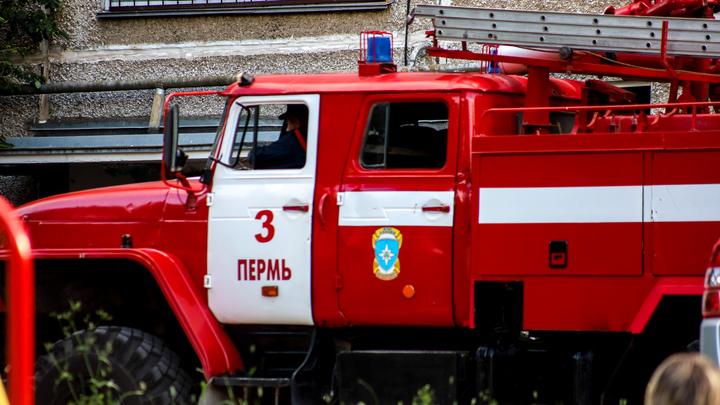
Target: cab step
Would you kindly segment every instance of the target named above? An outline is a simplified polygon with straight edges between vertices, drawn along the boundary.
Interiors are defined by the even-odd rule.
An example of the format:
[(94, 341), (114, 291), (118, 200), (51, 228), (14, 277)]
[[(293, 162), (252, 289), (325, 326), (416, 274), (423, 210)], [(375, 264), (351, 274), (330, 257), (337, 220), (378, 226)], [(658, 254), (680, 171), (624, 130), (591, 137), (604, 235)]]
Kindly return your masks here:
[(227, 377), (217, 377), (212, 379), (212, 383), (216, 386), (233, 387), (254, 387), (275, 388), (290, 387), (291, 379), (289, 378), (279, 377), (275, 378), (269, 377), (257, 377), (235, 376), (229, 376)]
[(252, 377), (249, 381), (256, 379), (261, 383), (265, 378), (270, 380), (283, 378), (290, 380), (297, 369), (301, 367), (311, 348), (313, 340), (313, 329), (300, 327), (281, 327), (232, 325), (225, 328), (242, 353), (243, 361), (247, 372), (253, 369)]
[(225, 390), (229, 392), (233, 391), (237, 388), (242, 388), (243, 403), (250, 403), (251, 396), (258, 395), (250, 391), (251, 388), (274, 388), (274, 405), (280, 405), (280, 394), (281, 388), (288, 387), (291, 385), (291, 378), (252, 377), (246, 376), (224, 376), (211, 378), (209, 383), (215, 387), (215, 389), (220, 391)]

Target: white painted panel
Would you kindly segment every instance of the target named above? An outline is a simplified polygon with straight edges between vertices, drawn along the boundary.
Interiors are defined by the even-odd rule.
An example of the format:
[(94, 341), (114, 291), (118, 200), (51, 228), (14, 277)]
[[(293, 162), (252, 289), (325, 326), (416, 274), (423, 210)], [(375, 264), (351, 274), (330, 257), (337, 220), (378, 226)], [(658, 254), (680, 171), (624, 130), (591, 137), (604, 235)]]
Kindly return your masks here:
[[(309, 115), (306, 164), (302, 169), (248, 170), (237, 170), (217, 165), (213, 180), (213, 203), (209, 210), (208, 247), (208, 273), (211, 277), (212, 286), (208, 291), (209, 307), (222, 323), (312, 325), (311, 274), (311, 225), (317, 154), (319, 111), (319, 95), (296, 95), (280, 97), (248, 97), (237, 100), (248, 105), (302, 102), (309, 106)], [(241, 273), (240, 263), (248, 263), (252, 260), (282, 265), (282, 261), (293, 272), (289, 278), (271, 277), (267, 268), (260, 279), (252, 278)], [(234, 131), (240, 109), (237, 102), (230, 111), (232, 117), (227, 124), (228, 131)], [(257, 217), (260, 212), (270, 212), (273, 237), (267, 241), (258, 240), (257, 235), (268, 236), (267, 215)], [(262, 295), (262, 286), (278, 286), (279, 296), (272, 297)], [(221, 150), (227, 154), (232, 150), (232, 134), (226, 136)], [(283, 210), (283, 206), (308, 206), (308, 212)]]
[(689, 222), (712, 221), (720, 221), (720, 184), (693, 184), (691, 185), (658, 185), (646, 187), (646, 198), (651, 201), (650, 219), (654, 222)]
[(479, 223), (599, 223), (646, 222), (703, 222), (720, 221), (720, 184), (693, 184), (689, 185), (666, 185), (644, 186), (541, 188), (479, 188), (480, 211)]
[[(433, 192), (425, 191), (421, 192), (411, 191), (364, 191), (362, 192), (344, 192), (344, 204), (339, 207), (339, 225), (346, 226), (452, 226), (454, 209), (454, 191)], [(450, 211), (446, 213), (438, 212), (424, 212), (421, 207), (428, 206), (438, 206), (442, 204), (449, 207)]]
[(571, 187), (525, 188), (479, 188), (479, 223), (489, 224), (510, 223), (603, 223), (642, 222), (643, 208), (643, 186), (618, 186), (616, 187)]
[[(316, 52), (347, 51), (359, 49), (360, 44), (357, 33), (351, 34), (337, 34), (308, 37), (298, 37), (263, 39), (249, 39), (238, 41), (229, 41), (225, 40), (213, 41), (168, 43), (148, 43), (125, 45), (115, 44), (95, 47), (85, 50), (57, 50), (58, 58), (67, 63), (95, 63), (103, 61), (120, 60), (140, 61), (145, 60), (170, 59), (187, 59), (215, 57), (302, 54)], [(423, 31), (410, 34), (408, 39), (410, 44), (420, 44), (426, 41)], [(42, 63), (43, 60), (39, 54), (26, 56), (27, 63)], [(395, 47), (402, 46), (401, 42), (395, 42)]]
[[(268, 324), (312, 324), (310, 273), (310, 242), (311, 212), (283, 211), (282, 205), (312, 204), (313, 178), (305, 179), (294, 179), (293, 184), (289, 184), (283, 179), (263, 179), (262, 183), (216, 187), (211, 214), (209, 232), (208, 272), (212, 277), (212, 287), (209, 294), (210, 306), (216, 317), (223, 323)], [(285, 265), (293, 271), (289, 280), (271, 278), (267, 269), (260, 280), (251, 280), (238, 274), (240, 260), (262, 260)], [(258, 212), (267, 210), (273, 213), (271, 224), (275, 235), (270, 242), (260, 243), (254, 235), (267, 236), (268, 230), (262, 226), (267, 217), (256, 218)], [(261, 294), (263, 286), (279, 286), (278, 297), (265, 297)]]

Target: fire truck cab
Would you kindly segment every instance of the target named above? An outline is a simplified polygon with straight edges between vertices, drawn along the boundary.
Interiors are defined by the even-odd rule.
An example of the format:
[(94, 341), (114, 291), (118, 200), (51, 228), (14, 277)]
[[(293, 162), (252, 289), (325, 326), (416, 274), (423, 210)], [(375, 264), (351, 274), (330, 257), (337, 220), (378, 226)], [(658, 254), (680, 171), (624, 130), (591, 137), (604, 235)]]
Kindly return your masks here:
[[(483, 87), (473, 79), (458, 85), (454, 76), (440, 75), (427, 87), (427, 75), (406, 76), (400, 85), (413, 93), (390, 91), (395, 82), (363, 83), (361, 92), (353, 90), (363, 78), (344, 75), (321, 75), (304, 77), (258, 77), (250, 87), (259, 89), (246, 97), (241, 86), (228, 88), (229, 113), (224, 135), (218, 139), (217, 156), (208, 172), (212, 174), (208, 220), (208, 300), (213, 313), (223, 322), (312, 325), (316, 323), (336, 326), (396, 323), (399, 315), (407, 326), (454, 326), (452, 291), (453, 228), (455, 212), (457, 149), (462, 93)], [(241, 161), (239, 141), (254, 137), (253, 115), (299, 103), (309, 108), (305, 165), (299, 169), (255, 169), (234, 163)], [(285, 87), (287, 95), (262, 95), (264, 85)], [(261, 286), (277, 286), (274, 296), (261, 295)], [(401, 268), (416, 269), (411, 272), (402, 272)], [(369, 254), (368, 264), (361, 253)], [(368, 268), (372, 279), (363, 274)]]

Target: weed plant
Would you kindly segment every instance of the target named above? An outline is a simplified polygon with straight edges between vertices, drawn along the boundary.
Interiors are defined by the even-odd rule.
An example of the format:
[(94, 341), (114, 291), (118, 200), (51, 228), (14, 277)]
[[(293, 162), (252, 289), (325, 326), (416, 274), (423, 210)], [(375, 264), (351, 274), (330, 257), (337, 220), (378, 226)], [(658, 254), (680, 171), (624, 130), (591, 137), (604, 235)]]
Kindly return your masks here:
[(67, 311), (60, 313), (53, 313), (49, 315), (57, 320), (63, 335), (64, 339), (74, 341), (76, 351), (82, 354), (87, 371), (87, 376), (76, 375), (70, 371), (68, 362), (56, 358), (52, 350), (53, 343), (45, 343), (45, 348), (52, 363), (60, 374), (55, 383), (56, 390), (63, 385), (67, 386), (72, 398), (69, 405), (120, 405), (126, 397), (136, 395), (142, 395), (145, 389), (144, 384), (140, 383), (140, 389), (136, 391), (122, 394), (113, 380), (107, 377), (113, 369), (109, 357), (113, 345), (109, 342), (102, 347), (97, 344), (94, 337), (82, 335), (81, 330), (91, 331), (96, 329), (99, 323), (111, 321), (113, 316), (102, 310), (97, 310), (92, 314), (81, 315), (81, 301), (70, 301), (70, 307)]
[[(77, 352), (81, 353), (87, 371), (87, 375), (75, 375), (70, 371), (68, 362), (56, 358), (52, 349), (53, 343), (46, 343), (45, 347), (51, 362), (60, 375), (55, 382), (55, 391), (63, 385), (67, 387), (72, 398), (67, 405), (121, 405), (126, 398), (133, 396), (142, 396), (146, 390), (145, 384), (141, 382), (138, 390), (123, 393), (118, 386), (109, 376), (112, 370), (112, 364), (109, 357), (112, 350), (112, 343), (108, 342), (102, 346), (97, 344), (93, 335), (81, 332), (95, 330), (101, 322), (112, 321), (112, 315), (99, 309), (92, 314), (81, 315), (82, 304), (78, 301), (71, 301), (69, 309), (61, 313), (50, 313), (57, 320), (65, 340), (73, 343)], [(258, 387), (250, 399), (237, 397), (233, 389), (228, 388), (227, 398), (215, 405), (258, 405), (262, 402), (264, 393), (262, 387)], [(426, 385), (417, 390), (409, 405), (433, 405), (438, 404), (435, 393), (430, 385)], [(483, 391), (471, 400), (470, 405), (498, 405), (497, 401), (490, 397), (489, 391)], [(363, 380), (358, 380), (359, 384), (366, 388), (372, 395), (373, 405), (380, 404), (380, 399), (373, 388)], [(334, 404), (337, 400), (332, 393), (323, 399), (328, 404)], [(538, 404), (538, 392), (534, 391), (532, 404)], [(175, 388), (170, 386), (170, 394), (173, 399), (177, 396)], [(621, 399), (618, 405), (627, 405), (627, 400)], [(454, 379), (450, 378), (449, 385), (454, 385)], [(205, 384), (201, 382), (201, 388), (205, 390)], [(360, 402), (354, 405), (367, 405)], [(254, 374), (254, 367), (249, 374)], [(397, 405), (404, 405), (401, 400)]]

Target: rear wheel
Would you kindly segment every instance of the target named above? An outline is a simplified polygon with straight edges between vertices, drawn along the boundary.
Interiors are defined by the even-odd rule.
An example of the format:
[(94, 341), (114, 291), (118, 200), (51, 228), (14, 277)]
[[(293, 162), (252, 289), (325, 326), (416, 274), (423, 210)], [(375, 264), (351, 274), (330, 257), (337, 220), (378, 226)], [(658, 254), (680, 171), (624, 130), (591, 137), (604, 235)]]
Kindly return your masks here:
[(160, 405), (190, 403), (191, 380), (180, 364), (180, 358), (170, 350), (156, 337), (136, 329), (112, 326), (77, 332), (68, 338), (55, 343), (48, 354), (38, 359), (36, 377), (36, 403), (41, 404), (60, 405), (78, 401), (83, 396), (112, 397), (124, 404), (141, 404), (150, 403)]

